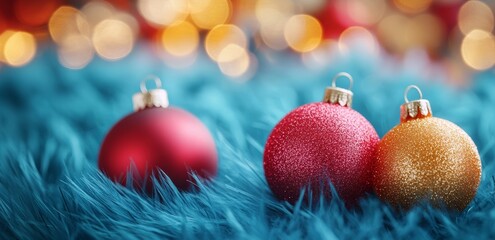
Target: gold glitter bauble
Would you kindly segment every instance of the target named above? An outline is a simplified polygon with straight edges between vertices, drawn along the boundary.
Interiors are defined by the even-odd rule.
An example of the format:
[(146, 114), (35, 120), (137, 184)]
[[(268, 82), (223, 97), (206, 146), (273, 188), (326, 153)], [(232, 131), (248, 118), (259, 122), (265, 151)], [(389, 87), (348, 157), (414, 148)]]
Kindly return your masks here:
[(469, 136), (458, 126), (446, 120), (432, 117), (428, 104), (427, 114), (411, 117), (407, 111), (403, 112), (403, 121), (384, 136), (378, 146), (377, 155), (377, 161), (374, 167), (373, 177), (375, 191), (380, 198), (396, 206), (408, 208), (421, 200), (428, 200), (434, 205), (440, 205), (445, 204), (448, 208), (460, 210), (464, 209), (474, 197), (480, 182), (481, 172), (481, 163), (479, 154), (476, 146)]

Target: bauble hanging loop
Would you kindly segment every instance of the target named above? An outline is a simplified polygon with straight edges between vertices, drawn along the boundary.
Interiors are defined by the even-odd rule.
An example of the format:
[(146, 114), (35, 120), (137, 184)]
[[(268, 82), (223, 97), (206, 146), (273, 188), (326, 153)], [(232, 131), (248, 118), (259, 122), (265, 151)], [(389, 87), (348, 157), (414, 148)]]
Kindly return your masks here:
[[(401, 107), (401, 123), (396, 126), (385, 135), (378, 145), (373, 172), (373, 184), (376, 194), (383, 200), (400, 207), (408, 208), (423, 200), (428, 200), (436, 206), (444, 205), (452, 209), (463, 210), (475, 196), (481, 177), (481, 161), (476, 146), (470, 137), (458, 126), (446, 120), (433, 117), (429, 101), (422, 98), (421, 90), (417, 86), (411, 85), (406, 90), (404, 94), (405, 103)], [(417, 100), (409, 101), (407, 95), (410, 89), (416, 89), (421, 97)]]
[[(352, 107), (352, 100), (353, 94), (351, 90), (352, 88), (353, 83), (353, 79), (351, 75), (345, 72), (339, 72), (332, 80), (332, 82), (331, 87), (327, 87), (324, 95), (323, 102), (332, 103), (337, 103), (342, 106)], [(336, 82), (339, 77), (344, 77), (348, 79), (350, 83), (349, 88), (347, 89), (341, 88), (336, 86)]]
[[(431, 107), (429, 101), (424, 99), (421, 90), (415, 85), (409, 85), (404, 92), (404, 99), (405, 103), (401, 105), (400, 110), (401, 122), (404, 122), (408, 120), (413, 119), (432, 116)], [(408, 94), (411, 89), (416, 89), (419, 95), (419, 100), (409, 101)]]
[(339, 73), (333, 80), (331, 87), (327, 87), (322, 102), (312, 103), (301, 106), (287, 114), (274, 128), (269, 136), (265, 147), (263, 164), (267, 182), (270, 188), (279, 199), (295, 202), (303, 189), (311, 190), (313, 199), (318, 199), (319, 194), (331, 197), (329, 181), (333, 184), (341, 198), (349, 204), (353, 204), (371, 188), (371, 172), (374, 159), (375, 148), (379, 140), (378, 136), (374, 128), (362, 115), (350, 108), (353, 94), (350, 90), (337, 87), (336, 80), (340, 77), (346, 77), (352, 83), (352, 77), (347, 73)]
[[(133, 95), (133, 101), (134, 111), (138, 111), (146, 108), (155, 107), (164, 107), (162, 108), (168, 107), (169, 104), (167, 92), (162, 88), (162, 84), (160, 79), (155, 76), (151, 75), (146, 78), (142, 80), (140, 84), (140, 88), (141, 92), (139, 92)], [(155, 83), (156, 89), (148, 90), (146, 86), (146, 82), (152, 79)]]

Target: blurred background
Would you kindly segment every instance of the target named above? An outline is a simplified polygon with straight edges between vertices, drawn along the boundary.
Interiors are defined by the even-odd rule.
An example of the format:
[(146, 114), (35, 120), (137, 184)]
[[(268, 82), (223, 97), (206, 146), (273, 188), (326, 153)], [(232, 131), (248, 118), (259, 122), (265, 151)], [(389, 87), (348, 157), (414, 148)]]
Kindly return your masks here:
[(83, 69), (98, 58), (107, 61), (120, 61), (133, 52), (146, 50), (169, 68), (186, 69), (198, 61), (208, 61), (216, 64), (221, 73), (231, 79), (244, 81), (252, 79), (262, 67), (260, 63), (280, 64), (287, 55), (311, 69), (326, 68), (339, 56), (346, 55), (351, 49), (369, 58), (379, 58), (384, 54), (400, 59), (412, 54), (426, 60), (425, 64), (445, 73), (446, 81), (457, 86), (469, 84), (473, 73), (493, 69), (495, 62), (495, 39), (493, 34), (495, 1), (427, 0), (316, 0), (297, 1), (293, 0), (131, 0), (88, 1), (72, 0), (0, 0), (0, 74), (3, 68), (19, 68), (31, 62), (44, 50), (55, 51), (60, 65), (69, 69)]
[[(51, 239), (59, 235), (61, 239), (94, 238), (127, 239), (128, 235), (109, 235), (109, 232), (134, 233), (137, 240), (156, 233), (159, 238), (178, 236), (205, 238), (233, 238), (236, 232), (247, 238), (264, 238), (286, 232), (295, 239), (308, 233), (320, 233), (324, 238), (429, 239), (472, 238), (493, 239), (495, 216), (495, 69), (494, 0), (119, 0), (97, 1), (67, 0), (0, 0), (0, 239)], [(353, 75), (353, 108), (371, 122), (381, 137), (398, 123), (404, 90), (410, 84), (417, 84), (431, 103), (433, 115), (454, 122), (471, 136), (478, 147), (483, 164), (482, 182), (475, 201), (462, 217), (435, 210), (418, 209), (405, 215), (391, 216), (389, 209), (373, 199), (359, 212), (340, 213), (329, 207), (326, 212), (287, 211), (283, 202), (275, 202), (264, 178), (262, 163), (265, 141), (276, 123), (291, 110), (306, 103), (321, 101), (324, 90), (336, 73), (345, 71)], [(213, 134), (219, 154), (219, 173), (211, 189), (203, 194), (186, 194), (165, 208), (147, 203), (145, 199), (128, 192), (125, 196), (98, 172), (96, 163), (102, 140), (114, 124), (132, 111), (132, 95), (139, 90), (139, 82), (151, 74), (160, 77), (168, 94), (171, 105), (189, 111), (200, 119)]]

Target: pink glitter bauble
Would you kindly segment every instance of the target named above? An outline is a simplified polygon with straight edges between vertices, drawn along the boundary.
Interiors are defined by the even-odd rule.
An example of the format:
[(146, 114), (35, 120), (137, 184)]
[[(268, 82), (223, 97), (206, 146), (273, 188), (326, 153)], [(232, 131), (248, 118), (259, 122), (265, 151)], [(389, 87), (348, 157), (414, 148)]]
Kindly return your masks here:
[(321, 102), (304, 105), (292, 111), (275, 126), (266, 143), (263, 162), (266, 179), (272, 191), (280, 199), (294, 203), (298, 198), (303, 188), (309, 187), (313, 197), (318, 197), (321, 192), (328, 198), (331, 194), (328, 179), (332, 183), (340, 197), (348, 204), (352, 204), (371, 189), (372, 178), (371, 174), (375, 151), (379, 138), (373, 126), (360, 114), (349, 107), (325, 102)]

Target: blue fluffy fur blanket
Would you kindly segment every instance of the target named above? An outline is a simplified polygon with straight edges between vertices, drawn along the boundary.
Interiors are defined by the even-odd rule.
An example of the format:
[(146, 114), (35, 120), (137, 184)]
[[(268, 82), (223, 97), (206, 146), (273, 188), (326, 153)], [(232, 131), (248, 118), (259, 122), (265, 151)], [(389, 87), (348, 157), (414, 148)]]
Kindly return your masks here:
[[(258, 70), (251, 81), (243, 82), (232, 81), (221, 75), (217, 67), (203, 57), (187, 69), (171, 69), (141, 48), (125, 59), (117, 62), (94, 61), (83, 70), (67, 70), (59, 64), (53, 50), (45, 49), (29, 65), (19, 68), (0, 67), (0, 239), (156, 239), (171, 238), (232, 239), (362, 239), (495, 238), (495, 71), (476, 73), (468, 86), (453, 87), (444, 73), (421, 56), (411, 55), (401, 62), (385, 55), (373, 58), (352, 54), (338, 57), (322, 68), (309, 68), (302, 65), (296, 56), (284, 56), (279, 59), (259, 57)], [(399, 122), (399, 106), (403, 101), (402, 94), (408, 84), (417, 84), (422, 88), (424, 97), (430, 100), (434, 115), (452, 121), (468, 132), (478, 146), (483, 164), (482, 182), (474, 201), (461, 213), (432, 208), (426, 203), (407, 211), (395, 210), (372, 195), (365, 197), (356, 208), (346, 209), (340, 200), (325, 201), (309, 206), (288, 204), (277, 200), (271, 193), (264, 178), (262, 163), (263, 146), (273, 126), (289, 111), (305, 103), (320, 101), (334, 74), (346, 70), (355, 77), (353, 107), (372, 123), (381, 137)], [(132, 111), (131, 95), (139, 89), (139, 81), (149, 74), (156, 74), (162, 79), (172, 104), (193, 113), (206, 124), (214, 136), (219, 154), (219, 175), (209, 184), (201, 187), (199, 193), (182, 193), (170, 186), (162, 186), (157, 190), (163, 197), (159, 199), (148, 197), (109, 181), (97, 168), (97, 157), (102, 139), (113, 124)]]

